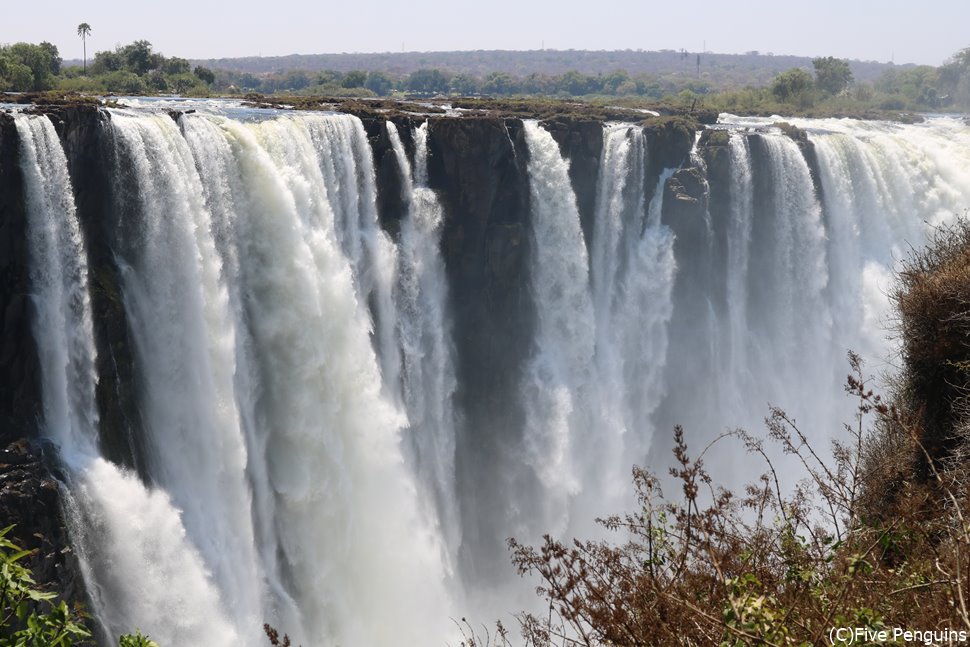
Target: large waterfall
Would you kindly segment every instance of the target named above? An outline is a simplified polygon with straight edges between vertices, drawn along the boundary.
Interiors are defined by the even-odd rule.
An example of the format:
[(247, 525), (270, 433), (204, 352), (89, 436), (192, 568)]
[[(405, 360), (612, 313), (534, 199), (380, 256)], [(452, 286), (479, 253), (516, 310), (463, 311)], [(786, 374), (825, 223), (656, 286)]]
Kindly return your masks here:
[[(491, 452), (480, 425), (470, 433), (462, 403), (477, 398), (461, 375), (490, 370), (461, 355), (474, 333), (454, 317), (462, 278), (479, 271), (454, 251), (473, 228), (440, 178), (448, 142), (435, 139), (436, 128), (461, 116), (416, 116), (370, 124), (346, 114), (266, 112), (215, 104), (171, 115), (156, 106), (101, 109), (98, 135), (110, 181), (99, 223), (111, 223), (111, 236), (97, 242), (84, 224), (64, 142), (49, 117), (14, 113), (27, 218), (31, 322), (41, 373), (43, 434), (59, 447), (66, 515), (94, 614), (103, 638), (139, 628), (165, 646), (263, 645), (262, 622), (269, 622), (305, 645), (429, 645), (455, 640), (453, 617), (487, 621), (520, 609), (530, 589), (497, 554), (508, 536), (535, 542), (544, 533), (578, 537), (597, 532), (594, 519), (633, 506), (629, 477), (633, 463), (664, 468), (672, 424), (682, 423), (695, 447), (738, 425), (758, 433), (769, 404), (786, 408), (823, 448), (853, 413), (841, 390), (849, 348), (861, 353), (872, 371), (891, 370), (893, 347), (886, 329), (893, 269), (908, 248), (970, 207), (970, 127), (941, 117), (913, 125), (835, 120), (795, 120), (802, 140), (764, 120), (722, 115), (717, 138), (698, 138), (678, 165), (663, 165), (642, 125), (604, 123), (592, 191), (583, 201), (564, 142), (537, 120), (499, 122), (504, 182), (521, 175), (527, 210), (497, 228), (505, 242), (481, 251), (489, 263), (517, 268), (496, 255), (524, 249), (514, 306), (524, 313), (515, 374), (485, 375), (483, 382), (512, 384), (485, 403), (507, 452)], [(128, 351), (133, 418), (109, 417), (97, 393), (121, 347)], [(95, 289), (124, 327), (121, 345), (99, 343)], [(718, 452), (713, 469), (734, 484), (743, 483), (738, 447)], [(114, 285), (91, 260), (96, 241), (118, 275)], [(132, 440), (123, 452), (115, 446), (119, 434)], [(471, 463), (482, 478), (461, 473)]]

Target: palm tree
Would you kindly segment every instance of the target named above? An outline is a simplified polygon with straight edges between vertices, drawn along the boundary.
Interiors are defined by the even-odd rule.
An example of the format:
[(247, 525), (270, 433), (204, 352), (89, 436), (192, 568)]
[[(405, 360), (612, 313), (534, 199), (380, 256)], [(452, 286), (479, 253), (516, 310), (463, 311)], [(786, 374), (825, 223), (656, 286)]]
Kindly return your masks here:
[(91, 34), (91, 28), (89, 24), (83, 21), (77, 28), (77, 32), (78, 36), (82, 38), (82, 41), (84, 50), (83, 69), (86, 75), (86, 36)]

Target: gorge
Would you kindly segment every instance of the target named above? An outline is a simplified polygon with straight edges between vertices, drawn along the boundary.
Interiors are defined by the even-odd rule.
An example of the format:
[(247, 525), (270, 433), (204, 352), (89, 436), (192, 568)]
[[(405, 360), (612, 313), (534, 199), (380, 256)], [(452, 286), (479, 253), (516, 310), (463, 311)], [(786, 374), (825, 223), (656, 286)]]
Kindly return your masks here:
[[(632, 464), (665, 465), (673, 425), (684, 424), (691, 446), (702, 447), (728, 428), (760, 429), (769, 404), (783, 407), (822, 445), (854, 412), (843, 394), (846, 351), (855, 350), (877, 371), (891, 370), (892, 342), (887, 337), (891, 273), (900, 256), (970, 206), (970, 127), (944, 115), (916, 123), (722, 117), (708, 127), (675, 116), (625, 122), (570, 116), (530, 119), (485, 114), (331, 113), (260, 109), (229, 101), (130, 101), (129, 106), (55, 106), (0, 112), (0, 438), (3, 442), (1, 507), (28, 545), (39, 545), (36, 572), (72, 599), (87, 601), (104, 637), (138, 627), (163, 645), (259, 645), (263, 621), (278, 626), (304, 645), (419, 645), (451, 639), (453, 617), (506, 615), (528, 604), (529, 588), (509, 565), (505, 540), (595, 534), (594, 518), (630, 509)], [(752, 472), (739, 453), (717, 452), (712, 470), (739, 484)]]

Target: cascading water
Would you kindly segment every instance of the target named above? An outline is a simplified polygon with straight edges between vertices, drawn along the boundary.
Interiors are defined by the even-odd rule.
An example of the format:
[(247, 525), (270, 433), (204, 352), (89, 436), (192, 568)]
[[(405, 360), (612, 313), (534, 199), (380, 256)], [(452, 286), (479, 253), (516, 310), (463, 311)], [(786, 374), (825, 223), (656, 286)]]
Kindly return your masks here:
[(670, 173), (662, 173), (650, 204), (646, 203), (645, 169), (649, 155), (643, 130), (626, 124), (605, 129), (598, 187), (598, 199), (591, 257), (592, 288), (596, 319), (596, 352), (598, 423), (592, 443), (583, 449), (585, 454), (598, 456), (595, 462), (587, 461), (586, 483), (602, 482), (584, 513), (589, 518), (597, 501), (623, 502), (628, 491), (629, 456), (645, 456), (652, 436), (651, 417), (663, 394), (662, 378), (667, 348), (667, 325), (672, 313), (672, 294), (676, 265), (673, 254), (673, 235), (659, 220), (663, 185)]
[[(320, 169), (321, 140), (331, 136), (328, 146), (337, 146), (356, 120), (349, 116), (285, 118), (244, 125), (234, 120), (187, 116), (182, 118), (205, 178), (218, 187), (208, 194), (228, 201), (215, 209), (233, 217), (227, 228), (239, 260), (239, 275), (225, 280), (239, 283), (238, 292), (247, 295), (243, 317), (253, 339), (253, 358), (259, 395), (256, 417), (261, 429), (275, 544), (280, 548), (268, 570), (276, 571), (301, 612), (306, 640), (326, 644), (384, 644), (396, 639), (412, 645), (445, 633), (448, 603), (443, 587), (444, 569), (435, 530), (420, 521), (415, 483), (401, 461), (400, 433), (404, 418), (382, 392), (381, 372), (368, 333), (372, 328), (366, 304), (354, 287), (375, 278), (355, 270), (353, 254), (345, 255), (342, 239), (351, 250), (364, 227), (339, 209), (354, 209), (345, 202), (334, 206), (349, 178), (358, 184), (352, 155), (333, 156), (333, 173)], [(383, 620), (377, 624), (354, 610), (365, 608)], [(354, 233), (338, 236), (337, 226), (349, 226)], [(364, 244), (356, 267), (363, 267)]]
[(95, 396), (95, 354), (85, 256), (75, 211), (66, 160), (54, 128), (46, 117), (15, 116), (21, 143), (21, 163), (26, 185), (31, 298), (33, 304), (32, 325), (40, 356), (44, 415), (42, 431), (59, 445), (70, 483), (64, 500), (71, 536), (78, 552), (97, 620), (108, 637), (137, 626), (169, 644), (237, 645), (241, 640), (224, 615), (218, 592), (209, 581), (203, 559), (186, 538), (179, 513), (165, 493), (148, 491), (134, 475), (128, 474), (98, 456)]
[(453, 396), (457, 386), (451, 338), (451, 326), (446, 311), (448, 300), (447, 277), (439, 249), (440, 232), (444, 214), (436, 195), (427, 185), (427, 121), (414, 130), (415, 164), (412, 170), (396, 127), (392, 122), (387, 122), (387, 130), (402, 177), (404, 198), (409, 210), (400, 225), (398, 278), (394, 291), (400, 352), (403, 397), (408, 417), (408, 439), (414, 451), (414, 470), (429, 488), (451, 562), (455, 561), (461, 537), (455, 493), (455, 431), (457, 422), (453, 406)]
[[(305, 645), (423, 645), (451, 639), (449, 617), (516, 610), (530, 584), (510, 581), (483, 595), (477, 581), (462, 581), (461, 550), (489, 543), (461, 526), (479, 493), (459, 488), (455, 457), (476, 456), (479, 439), (462, 433), (457, 335), (451, 323), (454, 259), (447, 256), (448, 200), (432, 191), (435, 121), (415, 128), (413, 165), (394, 123), (385, 122), (391, 155), (400, 174), (403, 214), (393, 237), (380, 227), (375, 163), (364, 124), (351, 115), (207, 112), (171, 116), (145, 108), (112, 110), (103, 127), (113, 163), (115, 209), (122, 215), (110, 255), (120, 271), (119, 295), (132, 344), (144, 481), (100, 456), (95, 337), (86, 257), (64, 151), (48, 118), (15, 114), (27, 208), (32, 327), (41, 366), (44, 432), (61, 449), (67, 514), (94, 612), (106, 637), (139, 628), (164, 645), (261, 645), (260, 623), (270, 621)], [(888, 278), (907, 246), (970, 205), (970, 131), (953, 119), (908, 126), (827, 120), (795, 120), (809, 135), (800, 144), (763, 120), (724, 119), (726, 165), (705, 164), (702, 139), (690, 160), (699, 192), (725, 197), (719, 205), (696, 198), (700, 226), (690, 242), (666, 197), (670, 183), (690, 181), (675, 169), (658, 170), (643, 127), (606, 125), (586, 240), (568, 163), (551, 133), (532, 120), (500, 132), (502, 145), (527, 148), (529, 254), (520, 281), (528, 285), (535, 323), (515, 402), (492, 402), (491, 407), (522, 407), (524, 423), (500, 436), (520, 442), (488, 469), (517, 495), (490, 514), (495, 543), (509, 536), (534, 542), (543, 532), (587, 536), (594, 517), (629, 509), (628, 468), (647, 460), (673, 422), (683, 422), (694, 447), (739, 424), (757, 432), (769, 402), (787, 408), (816, 441), (836, 434), (853, 409), (840, 392), (849, 347), (878, 362), (889, 350), (880, 327), (887, 310)], [(460, 609), (466, 592), (482, 606)], [(685, 361), (695, 347), (705, 360)], [(669, 402), (694, 404), (671, 412)]]
[(262, 612), (259, 588), (245, 584), (260, 581), (251, 520), (251, 497), (245, 472), (247, 457), (234, 388), (235, 362), (235, 328), (212, 232), (211, 219), (189, 146), (174, 121), (166, 116), (138, 116), (116, 111), (111, 121), (119, 169), (129, 169), (138, 191), (132, 209), (132, 225), (123, 233), (125, 253), (120, 254), (126, 310), (133, 334), (150, 474), (181, 510), (187, 533), (203, 556), (241, 629), (250, 634), (259, 630)]
[(582, 235), (578, 210), (568, 174), (568, 166), (552, 136), (535, 121), (526, 121), (525, 134), (530, 153), (529, 170), (532, 205), (533, 238), (535, 249), (531, 272), (531, 287), (536, 303), (538, 323), (533, 357), (529, 360), (521, 390), (526, 413), (524, 436), (525, 457), (543, 489), (538, 510), (528, 511), (528, 525), (515, 530), (537, 537), (544, 531), (558, 534), (565, 530), (569, 519), (569, 500), (580, 491), (579, 457), (575, 449), (576, 436), (589, 428), (589, 391), (592, 387), (595, 321), (589, 288), (587, 248)]

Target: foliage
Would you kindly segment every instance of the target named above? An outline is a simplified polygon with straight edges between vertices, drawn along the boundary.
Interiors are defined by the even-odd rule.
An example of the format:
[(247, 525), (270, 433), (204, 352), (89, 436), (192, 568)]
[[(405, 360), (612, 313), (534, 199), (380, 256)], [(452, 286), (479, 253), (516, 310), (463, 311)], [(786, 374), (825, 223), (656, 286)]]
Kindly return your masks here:
[(202, 66), (196, 66), (193, 71), (194, 75), (205, 84), (210, 85), (215, 82), (215, 74), (209, 68)]
[(406, 86), (409, 91), (417, 93), (430, 94), (443, 93), (447, 92), (449, 87), (448, 78), (441, 70), (435, 69), (420, 69), (411, 74), (407, 79)]
[[(58, 601), (55, 593), (42, 590), (35, 582), (31, 570), (21, 562), (33, 552), (29, 550), (23, 550), (7, 538), (14, 526), (8, 526), (0, 531), (0, 647), (67, 647), (86, 642), (93, 637), (84, 624), (84, 614), (77, 609), (72, 609), (63, 601)], [(159, 645), (139, 632), (132, 635), (121, 635), (118, 647), (159, 647)]]
[(46, 42), (37, 45), (21, 42), (0, 48), (0, 90), (27, 91), (40, 91), (52, 88), (55, 76), (60, 72), (61, 60), (56, 46)]
[(136, 631), (136, 633), (121, 636), (119, 643), (119, 647), (159, 647), (158, 643), (157, 643), (141, 633), (140, 631)]
[(363, 86), (378, 96), (386, 96), (391, 93), (394, 83), (388, 75), (382, 72), (369, 72)]
[(81, 81), (73, 71), (67, 70), (58, 84), (61, 89), (67, 90), (114, 93), (119, 94), (143, 94), (147, 92), (175, 92), (185, 95), (205, 94), (209, 85), (215, 81), (215, 73), (204, 66), (197, 66), (194, 70), (188, 60), (178, 57), (167, 57), (154, 51), (150, 41), (140, 40), (129, 44), (117, 47), (113, 50), (97, 52), (87, 75)]
[(815, 86), (826, 95), (836, 95), (846, 90), (853, 83), (853, 77), (848, 60), (828, 56), (816, 58), (812, 61), (815, 73)]
[(777, 76), (773, 81), (771, 87), (772, 94), (781, 102), (802, 103), (809, 99), (814, 89), (814, 80), (808, 72), (800, 68), (795, 68)]
[(341, 86), (345, 88), (351, 88), (362, 87), (365, 85), (367, 78), (367, 73), (364, 71), (356, 70), (350, 72), (345, 75), (341, 82)]
[(30, 570), (21, 563), (24, 558), (30, 555), (31, 551), (21, 549), (7, 538), (13, 525), (0, 530), (0, 647), (67, 647), (82, 639), (89, 638), (90, 634), (84, 626), (78, 612), (69, 608), (64, 601), (56, 602), (56, 594), (38, 589)]

